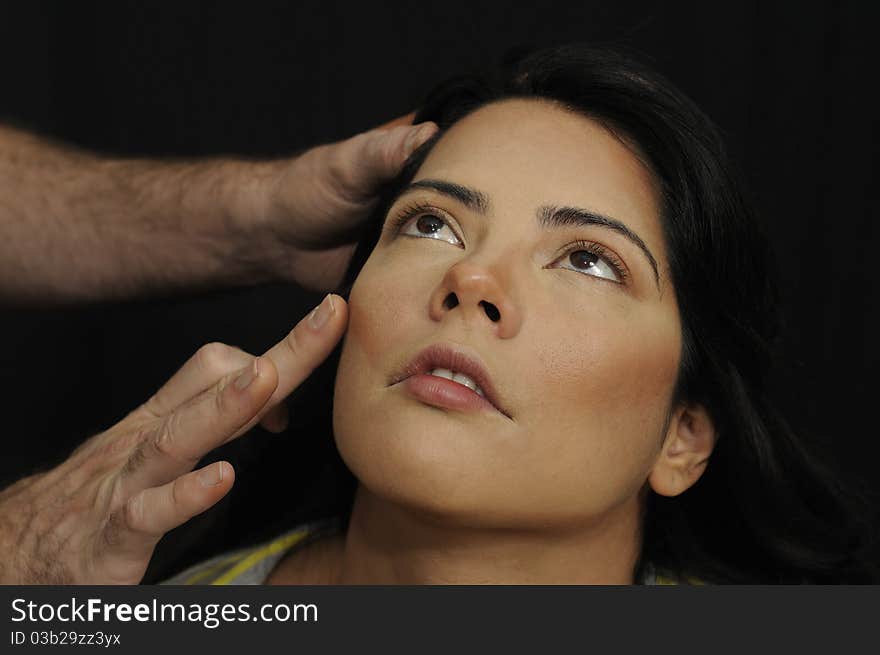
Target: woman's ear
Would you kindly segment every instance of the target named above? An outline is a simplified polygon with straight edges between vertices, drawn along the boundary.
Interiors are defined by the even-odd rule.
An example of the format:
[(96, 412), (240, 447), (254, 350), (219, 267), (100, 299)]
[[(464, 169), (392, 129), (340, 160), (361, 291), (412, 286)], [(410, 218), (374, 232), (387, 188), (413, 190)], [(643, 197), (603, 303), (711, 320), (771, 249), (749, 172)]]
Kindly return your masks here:
[(651, 488), (661, 496), (677, 496), (692, 486), (704, 472), (715, 443), (715, 430), (710, 416), (701, 404), (679, 406), (672, 415), (662, 450), (648, 478)]

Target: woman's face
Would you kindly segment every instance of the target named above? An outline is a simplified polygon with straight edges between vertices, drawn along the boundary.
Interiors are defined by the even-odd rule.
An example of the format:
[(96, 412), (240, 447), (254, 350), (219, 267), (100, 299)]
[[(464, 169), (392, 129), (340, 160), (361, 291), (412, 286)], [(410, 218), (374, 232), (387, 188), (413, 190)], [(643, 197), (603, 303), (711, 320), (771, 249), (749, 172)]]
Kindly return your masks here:
[[(679, 315), (667, 271), (655, 181), (629, 148), (596, 122), (539, 100), (509, 100), (485, 106), (455, 124), (436, 144), (413, 179), (417, 186), (403, 193), (389, 210), (381, 237), (350, 292), (349, 321), (335, 385), (334, 428), (338, 449), (350, 469), (372, 494), (457, 524), (490, 527), (567, 527), (588, 525), (638, 508), (637, 497), (661, 452), (681, 350)], [(422, 349), (438, 342), (474, 352), (485, 364), (507, 416), (494, 410), (467, 411), (434, 406), (414, 397), (403, 383), (391, 385), (392, 377)], [(457, 184), (481, 195), (484, 207), (469, 203), (442, 185)], [(396, 231), (394, 221), (415, 207), (415, 213)]]

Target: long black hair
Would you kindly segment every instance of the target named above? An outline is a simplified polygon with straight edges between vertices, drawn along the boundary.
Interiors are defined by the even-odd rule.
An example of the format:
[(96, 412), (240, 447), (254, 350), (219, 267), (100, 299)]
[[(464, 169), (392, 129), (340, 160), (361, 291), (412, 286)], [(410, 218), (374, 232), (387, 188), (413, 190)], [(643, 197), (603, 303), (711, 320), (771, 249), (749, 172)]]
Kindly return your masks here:
[(401, 189), (410, 181), (436, 141), (455, 122), (484, 104), (508, 98), (540, 98), (595, 120), (632, 145), (655, 176), (662, 194), (661, 217), (671, 276), (681, 316), (683, 349), (673, 403), (701, 403), (712, 417), (718, 439), (705, 473), (691, 489), (674, 498), (649, 493), (644, 508), (641, 557), (634, 573), (639, 580), (649, 563), (657, 569), (714, 583), (799, 583), (874, 582), (880, 578), (872, 558), (874, 545), (870, 509), (860, 495), (845, 489), (840, 476), (826, 467), (789, 428), (770, 402), (766, 381), (772, 365), (777, 334), (777, 303), (769, 244), (729, 160), (717, 128), (694, 103), (659, 74), (620, 51), (579, 44), (511, 54), (494, 76), (461, 77), (445, 82), (430, 93), (414, 120), (438, 122), (441, 132), (413, 154), (398, 177), (386, 187), (356, 251), (340, 292), (345, 298), (377, 241), (385, 214)]

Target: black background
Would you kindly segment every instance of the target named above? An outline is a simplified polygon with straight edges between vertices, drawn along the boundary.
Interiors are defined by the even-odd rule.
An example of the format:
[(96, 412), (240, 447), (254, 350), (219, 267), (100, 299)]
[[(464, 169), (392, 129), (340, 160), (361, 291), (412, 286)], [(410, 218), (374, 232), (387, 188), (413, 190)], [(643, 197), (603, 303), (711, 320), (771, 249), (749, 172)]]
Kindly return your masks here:
[[(875, 88), (878, 83), (877, 12), (871, 2), (639, 2), (635, 0), (525, 3), (356, 3), (327, 0), (319, 2), (0, 3), (0, 119), (109, 154), (158, 156), (236, 154), (268, 157), (343, 138), (408, 112), (441, 77), (491, 67), (509, 47), (586, 40), (634, 47), (686, 92), (719, 124), (745, 176), (777, 251), (785, 322), (774, 395), (803, 437), (825, 446), (849, 478), (861, 477), (879, 491), (876, 369), (880, 360), (878, 309), (876, 175), (880, 145)], [(4, 483), (59, 460), (82, 439), (110, 426), (148, 397), (202, 343), (219, 339), (257, 353), (278, 339), (322, 297), (285, 284), (259, 288), (74, 308), (2, 309), (0, 360), (3, 453), (0, 480)], [(316, 419), (297, 406), (290, 431), (279, 437), (258, 431), (224, 450), (239, 473), (235, 489), (216, 509), (163, 539), (146, 580), (158, 579), (203, 556), (266, 536), (279, 526), (318, 512), (323, 496), (312, 457), (328, 459), (330, 437), (310, 428)], [(310, 388), (327, 404), (332, 390), (325, 381)]]

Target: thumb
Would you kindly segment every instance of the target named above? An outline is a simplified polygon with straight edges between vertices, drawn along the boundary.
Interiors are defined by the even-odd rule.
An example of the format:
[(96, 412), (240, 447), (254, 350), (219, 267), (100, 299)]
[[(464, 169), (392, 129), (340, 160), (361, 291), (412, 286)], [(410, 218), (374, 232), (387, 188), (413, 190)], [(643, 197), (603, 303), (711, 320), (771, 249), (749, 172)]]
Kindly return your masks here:
[(402, 140), (401, 150), (398, 165), (399, 168), (412, 153), (437, 133), (439, 129), (437, 125), (430, 121), (408, 127), (406, 132)]
[(331, 187), (339, 199), (359, 206), (373, 199), (379, 186), (397, 175), (412, 152), (437, 133), (439, 127), (431, 121), (413, 125), (399, 125), (389, 128), (377, 128), (354, 136), (344, 141), (316, 150), (329, 158), (329, 163), (317, 168), (331, 175)]
[(376, 167), (376, 176), (380, 179), (389, 179), (397, 175), (408, 157), (419, 147), (436, 134), (439, 128), (435, 123), (429, 121), (417, 125), (399, 126), (386, 130), (375, 130), (367, 146), (368, 157)]

